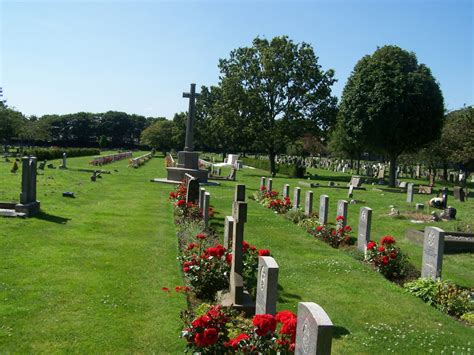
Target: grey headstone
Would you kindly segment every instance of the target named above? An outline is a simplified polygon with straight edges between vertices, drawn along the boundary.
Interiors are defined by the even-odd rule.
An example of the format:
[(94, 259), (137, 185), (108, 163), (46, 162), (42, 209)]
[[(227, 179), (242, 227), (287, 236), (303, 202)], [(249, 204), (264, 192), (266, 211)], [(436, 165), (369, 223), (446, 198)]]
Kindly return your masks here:
[(297, 325), (295, 347), (295, 354), (301, 355), (305, 354), (316, 355), (327, 355), (331, 354), (332, 339), (333, 333), (333, 325), (327, 313), (318, 304), (311, 302), (298, 302)]
[(293, 204), (293, 208), (296, 209), (300, 208), (300, 204), (301, 188), (299, 187), (295, 187), (294, 191)]
[(361, 251), (365, 252), (367, 244), (370, 240), (371, 222), (372, 213), (372, 209), (368, 207), (362, 207), (360, 210), (359, 220), (358, 233), (358, 243), (357, 248)]
[(266, 186), (266, 179), (265, 177), (261, 177), (260, 187), (264, 186), (265, 188)]
[(203, 209), (203, 220), (206, 228), (207, 227), (208, 227), (209, 220), (209, 216), (210, 198), (210, 194), (209, 192), (205, 192), (204, 198)]
[(205, 192), (206, 192), (205, 188), (202, 188), (202, 186), (199, 190), (199, 209), (203, 209), (205, 196)]
[(313, 202), (313, 192), (311, 191), (307, 191), (306, 193), (305, 204), (305, 208), (304, 213), (306, 216), (310, 216), (312, 214)]
[(465, 200), (465, 192), (463, 188), (458, 186), (455, 186), (453, 189), (453, 193), (454, 199), (460, 201), (460, 202), (464, 202)]
[(443, 203), (443, 208), (446, 208), (448, 205), (448, 188), (446, 187), (444, 187), (442, 191)]
[(256, 314), (269, 314), (276, 315), (276, 307), (278, 295), (278, 274), (279, 268), (274, 258), (267, 256), (259, 256), (258, 267), (257, 289), (256, 292)]
[(244, 300), (243, 270), (243, 252), (244, 230), (244, 225), (247, 219), (247, 202), (234, 201), (233, 206), (233, 216), (234, 222), (233, 227), (232, 258), (230, 278), (230, 295), (232, 304), (242, 304)]
[(230, 248), (232, 244), (233, 234), (233, 228), (234, 220), (232, 216), (227, 216), (225, 217), (224, 230), (224, 246), (227, 250), (228, 249)]
[(423, 250), (422, 268), (421, 275), (422, 278), (427, 278), (436, 279), (441, 277), (442, 265), (444, 250), (444, 243), (445, 233), (442, 229), (435, 227), (425, 227), (424, 235)]
[(189, 180), (188, 178), (187, 189), (186, 198), (186, 202), (198, 203), (200, 191), (199, 190), (199, 184), (198, 180), (194, 178), (190, 178)]
[(416, 206), (416, 211), (423, 211), (424, 209), (424, 204), (420, 203), (417, 203)]
[(326, 195), (322, 195), (320, 196), (319, 215), (319, 223), (322, 225), (326, 225), (328, 221), (329, 198), (327, 195)]
[(413, 188), (414, 184), (412, 183), (408, 183), (407, 186), (407, 202), (412, 203), (413, 201)]
[(267, 181), (267, 191), (272, 191), (272, 178), (269, 178)]
[(357, 187), (360, 187), (361, 185), (361, 177), (357, 176), (354, 176), (351, 178), (350, 185)]
[(60, 166), (64, 169), (67, 169), (67, 154), (65, 151), (63, 154), (62, 162), (62, 166)]
[(239, 184), (235, 186), (234, 199), (234, 201), (245, 201), (245, 185)]
[(341, 225), (343, 226), (341, 227), (345, 227), (347, 223), (348, 207), (348, 201), (344, 200), (338, 200), (337, 203), (337, 216), (343, 216), (344, 218), (344, 219)]
[(290, 190), (290, 186), (289, 184), (285, 184), (283, 188), (283, 198), (289, 198)]

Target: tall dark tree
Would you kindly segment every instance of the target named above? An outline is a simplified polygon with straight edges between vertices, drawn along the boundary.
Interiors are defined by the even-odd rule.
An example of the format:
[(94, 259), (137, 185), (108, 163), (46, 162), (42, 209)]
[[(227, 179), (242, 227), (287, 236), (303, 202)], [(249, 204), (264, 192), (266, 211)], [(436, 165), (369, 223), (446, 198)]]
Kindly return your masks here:
[[(241, 129), (246, 128), (255, 134), (255, 147), (266, 151), (270, 158), (271, 172), (275, 173), (275, 154), (286, 149), (286, 143), (293, 141), (304, 133), (312, 133), (319, 134), (333, 124), (337, 99), (331, 95), (331, 86), (335, 82), (333, 70), (323, 71), (311, 46), (306, 43), (296, 44), (287, 37), (274, 37), (271, 41), (258, 38), (254, 39), (252, 46), (235, 49), (230, 54), (229, 58), (220, 60), (221, 81), (219, 85), (227, 98), (224, 104), (232, 106), (231, 112), (238, 112), (240, 122), (235, 126)], [(231, 101), (232, 97), (239, 98)]]
[(340, 124), (348, 140), (363, 146), (367, 149), (386, 155), (390, 162), (390, 173), (389, 186), (395, 186), (395, 174), (397, 157), (402, 153), (414, 151), (438, 138), (443, 124), (444, 108), (444, 100), (439, 86), (428, 67), (418, 63), (416, 56), (413, 52), (408, 52), (396, 46), (385, 46), (378, 49), (371, 55), (364, 56), (356, 65), (348, 80), (343, 92), (340, 108)]

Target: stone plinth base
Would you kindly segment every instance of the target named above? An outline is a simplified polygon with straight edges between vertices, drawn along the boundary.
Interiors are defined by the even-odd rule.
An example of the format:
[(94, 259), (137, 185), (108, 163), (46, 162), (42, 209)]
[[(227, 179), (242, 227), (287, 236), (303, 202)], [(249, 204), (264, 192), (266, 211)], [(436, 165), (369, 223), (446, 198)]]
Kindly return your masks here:
[(243, 299), (244, 300), (242, 304), (233, 304), (230, 293), (218, 293), (218, 302), (224, 307), (231, 307), (235, 309), (240, 312), (244, 312), (248, 318), (255, 314), (255, 303), (254, 301), (248, 292), (244, 292)]
[(167, 169), (167, 179), (173, 181), (179, 181), (183, 180), (186, 173), (198, 179), (201, 184), (201, 182), (206, 183), (208, 180), (208, 172), (207, 170), (197, 169), (193, 169), (177, 167), (170, 167), (168, 168)]
[(15, 207), (15, 211), (18, 213), (23, 213), (28, 217), (30, 217), (38, 213), (40, 209), (40, 203), (39, 201), (35, 201), (27, 204), (16, 204)]
[(178, 153), (178, 162), (177, 167), (181, 168), (194, 169), (199, 169), (199, 153), (197, 152), (181, 151), (179, 152)]

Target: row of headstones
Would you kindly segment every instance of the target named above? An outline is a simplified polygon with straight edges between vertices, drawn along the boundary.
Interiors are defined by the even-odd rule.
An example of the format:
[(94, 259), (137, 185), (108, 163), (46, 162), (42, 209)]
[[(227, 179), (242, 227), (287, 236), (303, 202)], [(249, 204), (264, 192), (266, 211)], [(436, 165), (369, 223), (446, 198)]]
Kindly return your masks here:
[(149, 152), (151, 153), (148, 153), (136, 158), (132, 158), (130, 161), (130, 166), (134, 168), (138, 168), (139, 167), (147, 161), (151, 159), (153, 156), (153, 152)]
[[(244, 225), (247, 220), (247, 204), (245, 200), (245, 185), (236, 185), (233, 204), (232, 216), (225, 216), (224, 247), (233, 249), (232, 258), (229, 293), (232, 305), (237, 306), (244, 304), (243, 271), (243, 255)], [(302, 354), (331, 354), (333, 325), (329, 317), (323, 309), (315, 303), (309, 302), (300, 302), (298, 304), (295, 352)], [(260, 255), (258, 263), (258, 271), (255, 314), (270, 314), (275, 315), (278, 296), (278, 280), (279, 266), (273, 257)]]
[(205, 227), (207, 228), (209, 223), (210, 193), (205, 190), (204, 188), (200, 188), (199, 184), (199, 180), (188, 174), (185, 174), (185, 182), (187, 190), (186, 191), (186, 203), (192, 202), (193, 203), (198, 203), (199, 209), (203, 211), (203, 216), (202, 216)]
[(130, 151), (126, 151), (128, 152), (124, 152), (112, 154), (104, 156), (96, 157), (89, 163), (92, 165), (102, 165), (110, 163), (127, 158), (131, 157), (132, 156), (132, 152)]

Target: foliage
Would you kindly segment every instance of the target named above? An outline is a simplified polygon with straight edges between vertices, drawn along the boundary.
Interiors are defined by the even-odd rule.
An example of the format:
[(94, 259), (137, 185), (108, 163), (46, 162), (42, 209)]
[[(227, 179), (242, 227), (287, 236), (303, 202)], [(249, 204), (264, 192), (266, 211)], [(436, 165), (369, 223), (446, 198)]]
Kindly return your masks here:
[(285, 215), (285, 217), (294, 223), (297, 224), (301, 221), (305, 219), (306, 217), (303, 210), (300, 208), (296, 208), (289, 210)]
[(446, 141), (445, 146), (448, 147), (448, 161), (453, 163), (470, 164), (471, 168), (471, 171), (474, 170), (474, 107), (471, 106), (450, 112), (447, 116), (442, 131), (442, 140)]
[(237, 96), (238, 100), (222, 100), (219, 104), (229, 106), (235, 117), (240, 119), (237, 127), (247, 128), (254, 133), (254, 149), (268, 152), (270, 159), (270, 172), (276, 174), (275, 155), (279, 152), (286, 150), (286, 144), (300, 137), (302, 132), (320, 134), (332, 125), (337, 99), (331, 95), (331, 87), (335, 80), (333, 70), (324, 72), (319, 64), (313, 49), (308, 43), (296, 44), (286, 36), (274, 38), (270, 41), (258, 38), (254, 39), (251, 47), (238, 48), (232, 51), (227, 59), (220, 59), (219, 64), (221, 79), (219, 85), (224, 92), (223, 97)]
[(439, 86), (428, 67), (423, 64), (418, 64), (415, 54), (406, 51), (396, 46), (385, 46), (378, 49), (371, 55), (364, 56), (356, 65), (348, 80), (343, 92), (339, 111), (338, 124), (345, 135), (338, 135), (350, 143), (387, 155), (391, 162), (390, 179), (390, 186), (395, 186), (395, 177), (396, 159), (402, 153), (416, 150), (439, 137), (443, 123), (444, 111), (443, 97)]
[(344, 218), (343, 216), (338, 216), (336, 219), (336, 228), (331, 228), (326, 225), (320, 225), (315, 228), (310, 229), (309, 233), (313, 235), (317, 238), (327, 243), (333, 247), (338, 248), (342, 245), (351, 245), (351, 239), (349, 234), (352, 230), (349, 225), (343, 226)]
[(474, 305), (471, 299), (471, 294), (468, 290), (464, 289), (449, 281), (444, 281), (440, 279), (435, 280), (431, 279), (425, 279), (422, 278), (405, 284), (404, 287), (407, 292), (420, 298), (425, 302), (436, 307), (443, 312), (458, 318), (465, 314), (474, 310)]
[(474, 325), (474, 312), (469, 312), (464, 314), (459, 318), (462, 320), (471, 325)]
[[(289, 177), (297, 178), (301, 178), (305, 176), (306, 172), (306, 167), (300, 167), (296, 165), (288, 164), (276, 164), (275, 168), (275, 172), (286, 175)], [(266, 159), (258, 159), (246, 157), (242, 157), (241, 159), (245, 165), (251, 166), (256, 168), (265, 170), (270, 171), (270, 161)]]
[(235, 311), (217, 306), (206, 306), (206, 312), (193, 319), (185, 319), (185, 325), (181, 336), (187, 340), (187, 350), (203, 354), (244, 353), (274, 353), (278, 351), (282, 354), (294, 352), (296, 333), (297, 316), (288, 310), (278, 312), (276, 316), (265, 314), (255, 315), (251, 323), (240, 317), (236, 316)]
[(302, 228), (306, 231), (308, 231), (316, 228), (321, 225), (320, 224), (319, 220), (319, 216), (317, 212), (313, 212), (308, 216), (305, 215), (305, 218), (301, 219), (297, 224), (300, 228)]
[(100, 150), (93, 148), (62, 148), (57, 147), (53, 148), (33, 148), (25, 150), (23, 154), (28, 155), (36, 156), (39, 161), (45, 160), (49, 160), (58, 159), (62, 158), (64, 151), (67, 155), (67, 157), (76, 157), (96, 155), (100, 155)]
[(384, 236), (381, 240), (381, 244), (379, 247), (375, 241), (370, 241), (367, 245), (366, 261), (374, 265), (375, 268), (387, 278), (391, 280), (398, 279), (404, 276), (407, 270), (407, 265), (408, 263), (407, 258), (395, 244), (396, 242), (394, 238), (390, 236)]
[(140, 143), (164, 152), (168, 151), (172, 148), (176, 148), (179, 143), (174, 140), (173, 131), (175, 124), (173, 121), (164, 120), (160, 120), (151, 125), (144, 130), (141, 134), (141, 138)]

